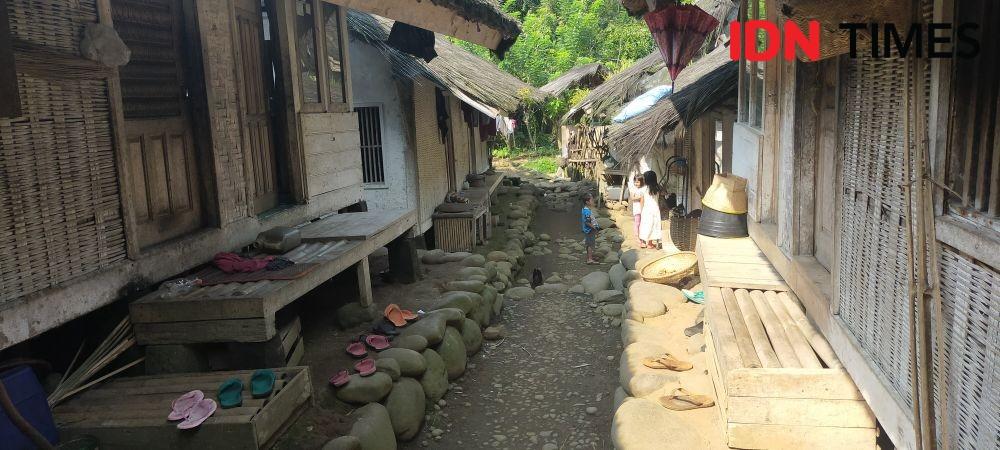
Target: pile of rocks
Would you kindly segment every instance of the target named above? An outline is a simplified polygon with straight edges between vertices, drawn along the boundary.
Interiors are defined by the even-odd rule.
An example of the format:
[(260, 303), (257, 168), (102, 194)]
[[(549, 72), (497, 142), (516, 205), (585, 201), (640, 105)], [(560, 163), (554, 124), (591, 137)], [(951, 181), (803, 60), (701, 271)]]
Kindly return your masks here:
[(570, 211), (580, 208), (582, 195), (586, 193), (591, 193), (596, 195), (597, 187), (592, 180), (574, 181), (564, 178), (557, 178), (550, 181), (536, 183), (536, 185), (543, 193), (545, 206), (550, 210), (563, 212)]
[[(526, 253), (546, 252), (549, 239), (546, 235), (536, 236), (528, 229), (538, 203), (535, 190), (530, 184), (519, 187), (504, 186), (502, 195), (511, 199), (507, 213), (506, 246), (502, 249), (483, 254), (434, 250), (419, 253), (422, 263), (429, 265), (455, 263), (462, 268), (454, 272), (454, 278), (443, 284), (444, 294), (420, 307), (427, 312), (420, 319), (399, 330), (400, 334), (393, 342), (392, 347), (377, 354), (375, 374), (365, 377), (355, 374), (347, 384), (337, 389), (335, 395), (341, 401), (360, 406), (352, 415), (356, 420), (349, 434), (330, 441), (323, 449), (395, 449), (397, 440), (408, 441), (417, 435), (424, 423), (426, 411), (446, 405), (444, 396), (452, 386), (450, 382), (462, 376), (468, 365), (468, 359), (482, 348), (484, 339), (497, 340), (505, 337), (502, 325), (491, 325), (501, 314), (505, 296), (518, 301), (526, 296), (520, 287), (513, 287), (512, 276), (521, 268)], [(431, 438), (437, 438), (432, 429)], [(530, 296), (535, 292), (529, 287)]]

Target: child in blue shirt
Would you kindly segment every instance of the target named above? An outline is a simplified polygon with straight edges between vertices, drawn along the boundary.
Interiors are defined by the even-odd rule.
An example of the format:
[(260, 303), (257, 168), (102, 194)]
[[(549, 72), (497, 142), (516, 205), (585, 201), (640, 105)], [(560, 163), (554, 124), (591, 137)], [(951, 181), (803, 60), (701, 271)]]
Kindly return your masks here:
[(595, 243), (597, 231), (600, 227), (598, 226), (590, 208), (593, 206), (593, 195), (588, 193), (583, 196), (584, 205), (581, 212), (581, 218), (582, 230), (584, 234), (587, 254), (587, 264), (598, 264), (598, 261), (593, 259), (593, 254), (596, 243)]

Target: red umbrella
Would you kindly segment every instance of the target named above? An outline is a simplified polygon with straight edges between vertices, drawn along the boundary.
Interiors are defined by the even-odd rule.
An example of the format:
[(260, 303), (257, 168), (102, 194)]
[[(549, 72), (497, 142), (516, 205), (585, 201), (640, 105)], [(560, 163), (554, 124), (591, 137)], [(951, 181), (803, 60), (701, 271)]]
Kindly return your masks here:
[(719, 25), (719, 21), (714, 17), (695, 5), (672, 5), (647, 13), (644, 18), (659, 48), (672, 79), (676, 80), (677, 76), (690, 61), (701, 47), (707, 35)]

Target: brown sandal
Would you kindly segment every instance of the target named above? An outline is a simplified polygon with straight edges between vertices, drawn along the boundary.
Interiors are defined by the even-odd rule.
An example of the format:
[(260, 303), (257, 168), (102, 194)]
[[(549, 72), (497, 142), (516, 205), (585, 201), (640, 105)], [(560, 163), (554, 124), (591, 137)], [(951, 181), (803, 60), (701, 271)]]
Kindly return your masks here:
[(645, 358), (643, 361), (643, 365), (649, 368), (656, 369), (666, 369), (674, 371), (686, 371), (692, 369), (694, 365), (689, 362), (678, 359), (669, 353), (666, 353), (658, 357)]
[(662, 406), (668, 409), (679, 411), (689, 410), (710, 407), (715, 405), (714, 399), (706, 395), (696, 394), (691, 394), (683, 388), (676, 388), (670, 396), (666, 396), (660, 397), (659, 402)]

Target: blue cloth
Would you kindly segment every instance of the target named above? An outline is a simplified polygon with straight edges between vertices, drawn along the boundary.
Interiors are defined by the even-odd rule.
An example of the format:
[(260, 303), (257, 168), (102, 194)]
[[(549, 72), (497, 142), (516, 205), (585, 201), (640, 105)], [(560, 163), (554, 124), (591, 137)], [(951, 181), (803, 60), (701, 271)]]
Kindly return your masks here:
[(593, 218), (592, 213), (589, 207), (585, 206), (581, 211), (582, 215), (581, 218), (582, 230), (584, 234), (590, 234), (594, 229)]
[(640, 95), (627, 104), (612, 120), (615, 123), (622, 123), (650, 109), (661, 100), (672, 93), (673, 86), (662, 85), (653, 88)]

